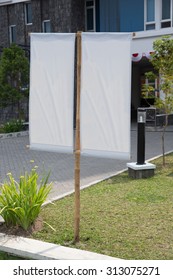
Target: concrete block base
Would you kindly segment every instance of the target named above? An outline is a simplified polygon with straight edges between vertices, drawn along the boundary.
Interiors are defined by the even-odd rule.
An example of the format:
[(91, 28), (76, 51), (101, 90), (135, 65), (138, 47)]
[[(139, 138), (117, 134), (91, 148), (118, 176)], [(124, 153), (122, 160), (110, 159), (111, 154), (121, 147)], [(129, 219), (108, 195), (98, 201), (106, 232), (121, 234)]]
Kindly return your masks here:
[(146, 163), (141, 165), (137, 165), (137, 164), (133, 162), (134, 163), (127, 163), (129, 177), (136, 179), (148, 178), (154, 176), (154, 172), (156, 167), (155, 165), (150, 163)]

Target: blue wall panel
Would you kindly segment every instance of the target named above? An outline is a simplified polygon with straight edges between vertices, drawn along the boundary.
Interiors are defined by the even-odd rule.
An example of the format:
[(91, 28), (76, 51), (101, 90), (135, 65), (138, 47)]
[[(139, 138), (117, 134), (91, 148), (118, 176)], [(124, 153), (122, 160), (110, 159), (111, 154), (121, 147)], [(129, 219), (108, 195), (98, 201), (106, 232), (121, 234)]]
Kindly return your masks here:
[(100, 0), (100, 31), (103, 32), (112, 32), (119, 31), (119, 20), (118, 16), (119, 12), (118, 5), (119, 0)]
[(99, 10), (100, 12), (99, 16), (100, 22), (100, 31), (103, 32), (127, 32), (140, 31), (144, 30), (144, 0), (100, 0), (100, 6)]
[(126, 0), (121, 0), (119, 1), (120, 5), (120, 31), (123, 32), (144, 31), (144, 0), (130, 0), (132, 1)]

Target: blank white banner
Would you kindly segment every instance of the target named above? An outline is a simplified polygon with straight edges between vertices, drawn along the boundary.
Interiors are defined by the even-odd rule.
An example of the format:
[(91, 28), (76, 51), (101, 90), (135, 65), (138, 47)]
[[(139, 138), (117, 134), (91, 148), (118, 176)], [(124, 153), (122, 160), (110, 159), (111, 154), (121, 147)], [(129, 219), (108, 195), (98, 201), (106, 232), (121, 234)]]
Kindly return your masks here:
[(36, 149), (48, 151), (73, 152), (73, 123), (74, 101), (74, 70), (75, 48), (75, 34), (60, 34), (56, 33), (46, 34), (39, 34), (31, 34), (31, 60), (30, 83), (30, 105), (29, 114), (30, 136), (30, 145), (31, 149)]
[(130, 115), (131, 93), (131, 34), (123, 33), (82, 33), (82, 61), (81, 84), (81, 153), (88, 155), (121, 159), (130, 159)]

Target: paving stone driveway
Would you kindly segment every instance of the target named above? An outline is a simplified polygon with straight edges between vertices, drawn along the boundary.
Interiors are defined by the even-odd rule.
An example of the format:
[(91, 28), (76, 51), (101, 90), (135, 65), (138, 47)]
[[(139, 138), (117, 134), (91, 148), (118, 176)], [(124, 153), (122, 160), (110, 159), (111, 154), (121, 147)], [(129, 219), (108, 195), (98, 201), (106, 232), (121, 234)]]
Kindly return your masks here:
[[(26, 170), (30, 170), (34, 165), (39, 166), (40, 173), (43, 170), (43, 166), (46, 171), (51, 171), (50, 180), (54, 182), (54, 187), (50, 197), (52, 199), (73, 191), (74, 187), (74, 155), (58, 153), (29, 150), (29, 136), (23, 136), (21, 137), (10, 138), (4, 139), (0, 139), (0, 179), (1, 183), (5, 179), (8, 172), (11, 172), (16, 179)], [(86, 157), (81, 157), (81, 187), (83, 187), (110, 176), (126, 168), (127, 161), (110, 159), (105, 159)], [(161, 131), (154, 131), (146, 130), (146, 159), (149, 159), (161, 154)], [(136, 148), (137, 136), (136, 127), (132, 125), (131, 136), (131, 145), (132, 157), (130, 161), (136, 161)], [(166, 152), (173, 150), (173, 129), (171, 126), (168, 132), (166, 132), (165, 139)], [(29, 162), (34, 159), (34, 163)]]

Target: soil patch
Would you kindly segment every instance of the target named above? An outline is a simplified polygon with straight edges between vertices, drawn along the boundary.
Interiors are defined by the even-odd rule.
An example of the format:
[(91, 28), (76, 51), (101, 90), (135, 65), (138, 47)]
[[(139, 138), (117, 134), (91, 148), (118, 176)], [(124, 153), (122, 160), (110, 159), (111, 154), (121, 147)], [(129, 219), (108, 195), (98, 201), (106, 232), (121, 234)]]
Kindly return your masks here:
[(38, 217), (34, 223), (27, 229), (29, 230), (25, 230), (19, 226), (13, 226), (7, 227), (5, 223), (0, 224), (0, 233), (3, 233), (9, 235), (13, 235), (25, 237), (28, 237), (33, 233), (41, 230), (43, 226), (43, 221), (41, 217)]

